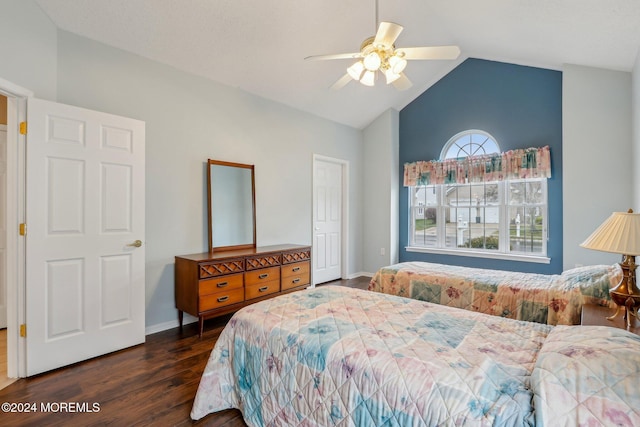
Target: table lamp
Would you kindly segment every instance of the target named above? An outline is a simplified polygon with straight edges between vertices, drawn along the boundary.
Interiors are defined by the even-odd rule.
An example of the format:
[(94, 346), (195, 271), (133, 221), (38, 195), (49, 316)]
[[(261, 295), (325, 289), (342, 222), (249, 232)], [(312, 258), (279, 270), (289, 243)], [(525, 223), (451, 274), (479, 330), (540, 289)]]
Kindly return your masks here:
[(637, 309), (640, 305), (640, 292), (636, 286), (635, 272), (636, 268), (635, 256), (640, 255), (640, 214), (635, 214), (631, 208), (628, 212), (615, 212), (590, 235), (580, 246), (589, 249), (613, 253), (622, 254), (622, 260), (619, 264), (622, 269), (623, 275), (620, 283), (609, 291), (611, 298), (618, 306), (616, 313), (606, 319), (613, 320), (624, 308), (624, 319), (626, 320), (627, 328), (631, 328), (631, 316), (637, 317)]

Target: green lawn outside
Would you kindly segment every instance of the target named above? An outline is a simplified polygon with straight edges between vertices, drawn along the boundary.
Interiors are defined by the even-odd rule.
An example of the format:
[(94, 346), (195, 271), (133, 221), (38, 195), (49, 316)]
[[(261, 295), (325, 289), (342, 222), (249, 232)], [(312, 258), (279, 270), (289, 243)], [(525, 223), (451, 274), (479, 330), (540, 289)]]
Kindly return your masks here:
[(436, 226), (435, 221), (428, 219), (416, 219), (415, 222), (415, 230), (417, 231), (421, 231), (427, 229), (432, 228)]

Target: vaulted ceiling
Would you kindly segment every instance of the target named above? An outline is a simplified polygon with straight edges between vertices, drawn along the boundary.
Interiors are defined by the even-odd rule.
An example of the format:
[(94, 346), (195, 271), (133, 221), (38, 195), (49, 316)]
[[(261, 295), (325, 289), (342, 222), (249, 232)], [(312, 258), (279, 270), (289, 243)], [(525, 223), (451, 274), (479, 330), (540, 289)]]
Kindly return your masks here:
[(374, 88), (353, 81), (339, 91), (328, 89), (354, 60), (304, 61), (308, 55), (358, 52), (362, 41), (376, 33), (376, 0), (37, 0), (38, 4), (59, 28), (290, 106), (352, 127), (363, 128), (388, 108), (401, 109), (465, 59), (471, 57), (560, 70), (566, 63), (631, 72), (640, 46), (640, 0), (378, 0), (378, 20), (398, 23), (405, 28), (396, 41), (398, 47), (458, 45), (463, 53), (456, 61), (410, 61), (404, 72), (414, 85), (406, 91), (399, 91), (379, 78)]

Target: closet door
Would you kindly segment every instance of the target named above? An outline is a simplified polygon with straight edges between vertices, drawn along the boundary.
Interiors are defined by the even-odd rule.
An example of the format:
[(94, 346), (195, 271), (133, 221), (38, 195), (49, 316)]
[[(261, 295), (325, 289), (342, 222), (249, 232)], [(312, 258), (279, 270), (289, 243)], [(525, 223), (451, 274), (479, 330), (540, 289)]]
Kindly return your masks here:
[(342, 204), (343, 172), (343, 165), (333, 161), (315, 158), (314, 163), (313, 190), (313, 221), (314, 225), (313, 238), (314, 272), (313, 271), (314, 284), (321, 283), (341, 278), (342, 264), (342, 228), (343, 208)]
[(6, 186), (6, 152), (7, 136), (6, 125), (0, 123), (0, 329), (7, 327), (6, 285), (6, 201), (7, 197)]
[(144, 342), (145, 320), (144, 218), (145, 212), (145, 125), (140, 121), (36, 99), (28, 99), (28, 112), (26, 198), (27, 231), (26, 238), (26, 309), (27, 375), (33, 375)]

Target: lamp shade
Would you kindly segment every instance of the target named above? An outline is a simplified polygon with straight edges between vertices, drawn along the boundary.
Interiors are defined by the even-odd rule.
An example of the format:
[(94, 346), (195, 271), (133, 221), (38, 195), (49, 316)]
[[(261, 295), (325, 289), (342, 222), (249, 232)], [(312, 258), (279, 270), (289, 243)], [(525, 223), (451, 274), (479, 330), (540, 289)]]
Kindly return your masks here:
[(401, 75), (399, 74), (394, 73), (391, 69), (386, 69), (384, 72), (386, 79), (386, 83), (388, 84), (392, 83), (401, 77)]
[(358, 81), (361, 77), (364, 70), (365, 69), (363, 64), (362, 61), (358, 61), (346, 69), (348, 73), (352, 79)]
[(363, 85), (369, 86), (373, 86), (375, 82), (375, 72), (373, 71), (368, 70), (366, 71), (365, 71), (360, 81)]
[(589, 249), (620, 254), (634, 256), (640, 255), (640, 214), (633, 213), (632, 212), (615, 212), (588, 237), (580, 246)]
[(374, 51), (370, 53), (364, 57), (363, 62), (365, 68), (370, 71), (376, 71), (380, 68), (381, 64), (381, 59), (378, 53)]

